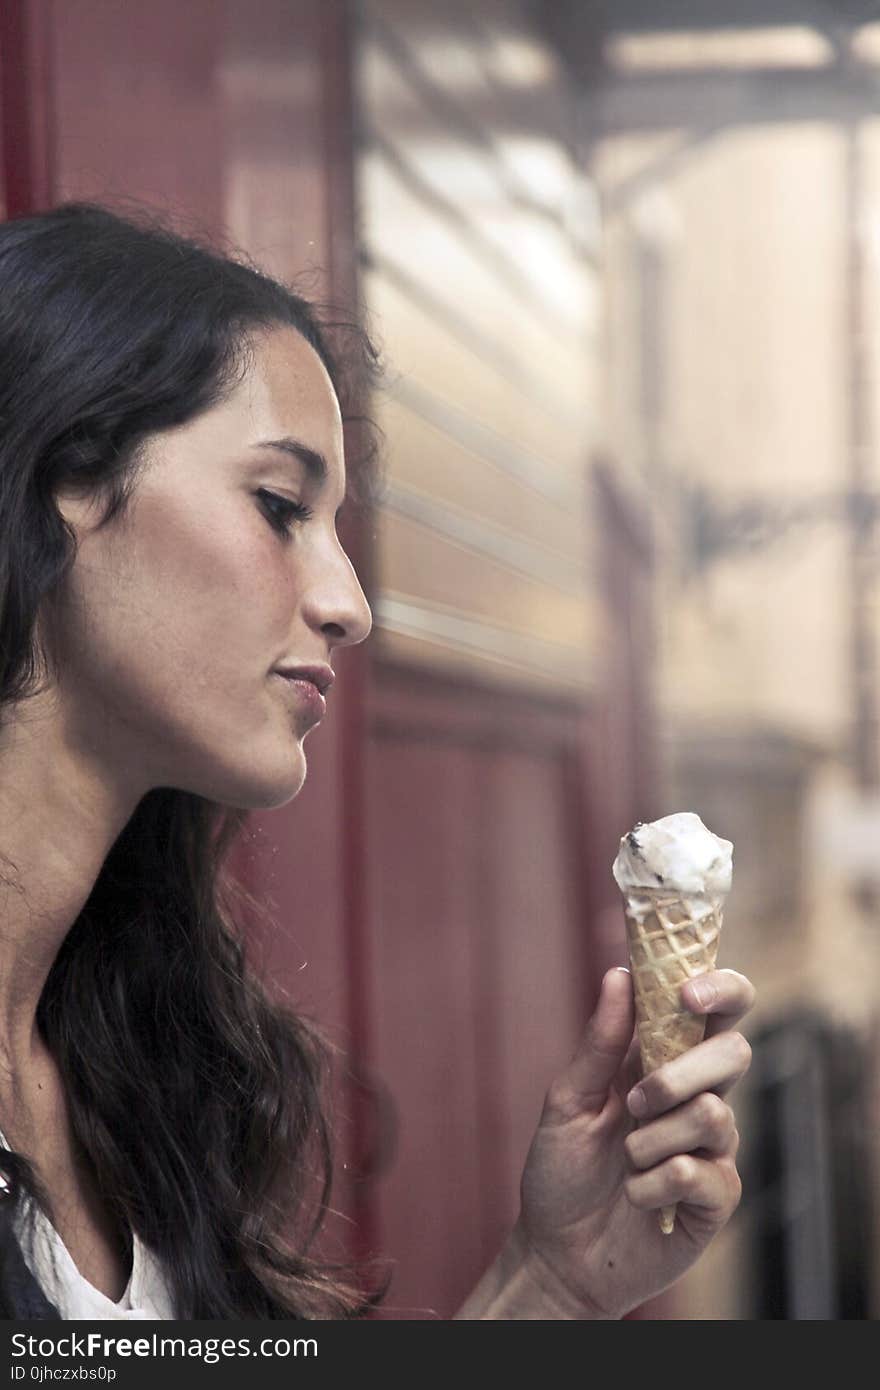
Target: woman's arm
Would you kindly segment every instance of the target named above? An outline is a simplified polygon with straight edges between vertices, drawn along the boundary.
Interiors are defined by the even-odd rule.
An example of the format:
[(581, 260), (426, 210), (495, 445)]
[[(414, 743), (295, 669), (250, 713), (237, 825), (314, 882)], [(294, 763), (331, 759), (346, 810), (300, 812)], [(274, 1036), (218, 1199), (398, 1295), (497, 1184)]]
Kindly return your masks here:
[(453, 1319), (470, 1320), (574, 1320), (607, 1318), (606, 1314), (597, 1309), (589, 1310), (568, 1292), (558, 1281), (550, 1269), (531, 1257), (517, 1226), (515, 1227), (497, 1258), (456, 1313)]

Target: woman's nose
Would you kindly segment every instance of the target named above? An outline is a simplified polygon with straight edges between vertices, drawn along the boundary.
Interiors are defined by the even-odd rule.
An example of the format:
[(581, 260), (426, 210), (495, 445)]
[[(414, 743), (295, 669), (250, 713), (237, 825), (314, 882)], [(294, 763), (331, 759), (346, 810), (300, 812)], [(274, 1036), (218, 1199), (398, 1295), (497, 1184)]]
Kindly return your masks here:
[(333, 647), (359, 644), (369, 635), (372, 625), (371, 611), (351, 561), (339, 544), (334, 561), (324, 565), (311, 590), (306, 606), (306, 617), (313, 626), (319, 627)]

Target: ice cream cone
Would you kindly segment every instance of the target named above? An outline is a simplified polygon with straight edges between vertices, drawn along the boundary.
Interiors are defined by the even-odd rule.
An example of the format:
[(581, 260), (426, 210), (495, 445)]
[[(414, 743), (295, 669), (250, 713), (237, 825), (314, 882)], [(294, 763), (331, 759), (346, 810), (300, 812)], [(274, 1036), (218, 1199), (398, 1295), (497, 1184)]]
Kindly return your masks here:
[[(643, 1076), (702, 1041), (705, 1031), (705, 1017), (688, 1012), (680, 999), (681, 986), (689, 979), (715, 968), (724, 901), (731, 887), (733, 844), (712, 834), (694, 812), (678, 812), (648, 824), (640, 822), (623, 837), (611, 871), (624, 899)], [(660, 1229), (668, 1235), (674, 1228), (675, 1206), (660, 1209)]]
[[(724, 899), (667, 890), (634, 888), (624, 899), (637, 1026), (643, 1076), (650, 1073), (704, 1039), (706, 1017), (688, 1012), (681, 1002), (680, 989), (686, 980), (715, 969)], [(673, 1232), (675, 1206), (660, 1209), (660, 1229), (667, 1234)]]

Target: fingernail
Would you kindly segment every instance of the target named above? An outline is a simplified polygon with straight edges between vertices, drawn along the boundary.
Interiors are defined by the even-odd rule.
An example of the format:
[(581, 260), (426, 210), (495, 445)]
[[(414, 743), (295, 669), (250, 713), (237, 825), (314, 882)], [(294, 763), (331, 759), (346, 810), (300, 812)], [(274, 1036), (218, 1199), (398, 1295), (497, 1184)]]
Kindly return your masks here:
[(698, 978), (689, 982), (692, 995), (700, 1007), (706, 1008), (715, 1000), (717, 993), (716, 988), (707, 980)]
[(631, 1114), (637, 1118), (645, 1113), (647, 1109), (647, 1101), (644, 1092), (640, 1087), (635, 1087), (629, 1094), (627, 1098), (627, 1103)]

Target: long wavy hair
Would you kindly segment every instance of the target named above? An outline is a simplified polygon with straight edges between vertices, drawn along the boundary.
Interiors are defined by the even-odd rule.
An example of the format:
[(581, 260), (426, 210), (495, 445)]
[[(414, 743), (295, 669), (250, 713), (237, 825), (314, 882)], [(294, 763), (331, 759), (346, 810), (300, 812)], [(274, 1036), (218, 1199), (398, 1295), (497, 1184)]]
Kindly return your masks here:
[[(362, 1315), (382, 1294), (368, 1291), (361, 1270), (321, 1259), (317, 1238), (328, 1209), (333, 1172), (328, 1082), (331, 1049), (314, 1026), (268, 994), (247, 961), (242, 908), (258, 909), (223, 864), (248, 814), (169, 787), (145, 795), (116, 842), (51, 968), (37, 1008), (37, 1025), (63, 1076), (74, 1136), (91, 1163), (102, 1198), (123, 1229), (134, 1230), (163, 1262), (179, 1319), (334, 1318)], [(255, 331), (291, 325), (310, 343), (327, 368), (346, 417), (377, 370), (377, 354), (358, 325), (330, 322), (297, 293), (261, 272), (242, 255), (172, 229), (155, 213), (70, 203), (0, 225), (0, 712), (40, 691), (46, 668), (37, 635), (38, 613), (58, 597), (75, 556), (75, 538), (53, 502), (57, 490), (71, 484), (92, 488), (103, 504), (101, 526), (125, 511), (136, 485), (142, 445), (151, 434), (183, 424), (223, 400), (247, 370)], [(14, 1270), (22, 1268), (13, 1213), (52, 1205), (26, 1155), (0, 1149), (8, 1193), (0, 1205), (0, 1316), (20, 1316)], [(360, 461), (359, 476), (369, 479), (372, 448)]]

